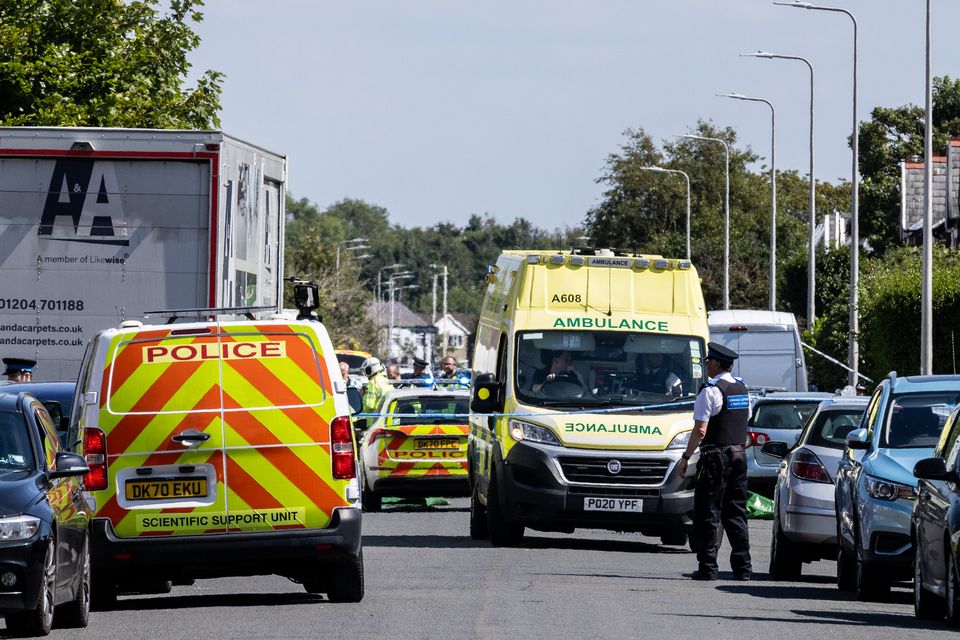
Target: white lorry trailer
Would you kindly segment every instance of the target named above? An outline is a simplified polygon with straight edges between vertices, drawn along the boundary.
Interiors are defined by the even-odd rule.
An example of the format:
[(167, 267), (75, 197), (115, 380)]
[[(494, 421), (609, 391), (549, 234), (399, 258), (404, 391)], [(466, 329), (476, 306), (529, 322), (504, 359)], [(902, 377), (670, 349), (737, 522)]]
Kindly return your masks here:
[(216, 307), (274, 306), (282, 302), (283, 243), (286, 158), (216, 131), (66, 128), (0, 127), (0, 355), (37, 359), (36, 380), (75, 379), (87, 340), (98, 331), (153, 310)]

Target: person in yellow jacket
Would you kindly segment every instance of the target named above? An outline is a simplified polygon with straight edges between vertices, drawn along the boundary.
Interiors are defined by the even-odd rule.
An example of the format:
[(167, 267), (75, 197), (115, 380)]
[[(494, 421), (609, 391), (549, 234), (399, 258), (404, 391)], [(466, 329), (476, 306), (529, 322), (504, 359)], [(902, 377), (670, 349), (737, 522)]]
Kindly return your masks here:
[(383, 400), (385, 396), (393, 387), (387, 379), (382, 363), (375, 357), (370, 357), (365, 360), (361, 367), (361, 371), (369, 378), (363, 396), (363, 400), (362, 413), (379, 413)]

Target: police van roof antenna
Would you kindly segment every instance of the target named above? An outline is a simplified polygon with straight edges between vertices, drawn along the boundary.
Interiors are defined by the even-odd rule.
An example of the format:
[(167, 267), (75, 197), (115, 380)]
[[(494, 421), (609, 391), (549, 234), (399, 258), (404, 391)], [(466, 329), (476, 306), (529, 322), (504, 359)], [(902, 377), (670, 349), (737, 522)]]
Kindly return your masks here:
[(277, 306), (263, 306), (259, 307), (233, 307), (211, 308), (194, 308), (167, 310), (162, 310), (148, 311), (144, 313), (145, 318), (153, 316), (158, 317), (167, 318), (166, 324), (174, 324), (179, 318), (189, 317), (193, 318), (210, 317), (212, 318), (219, 315), (242, 315), (249, 320), (256, 320), (255, 313), (277, 312)]

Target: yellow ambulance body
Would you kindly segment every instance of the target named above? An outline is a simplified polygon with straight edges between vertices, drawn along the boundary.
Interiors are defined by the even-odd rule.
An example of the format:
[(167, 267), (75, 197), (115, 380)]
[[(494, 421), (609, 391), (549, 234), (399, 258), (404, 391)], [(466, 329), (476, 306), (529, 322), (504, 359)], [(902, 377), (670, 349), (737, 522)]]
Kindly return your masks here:
[(706, 378), (707, 318), (698, 275), (689, 261), (600, 250), (565, 252), (505, 251), (491, 270), (477, 333), (468, 461), (472, 488), (470, 529), (473, 538), (489, 537), (495, 545), (518, 544), (526, 527), (546, 531), (571, 532), (579, 527), (632, 531), (659, 537), (666, 544), (685, 544), (692, 513), (695, 463), (683, 478), (675, 470), (693, 429), (692, 400)]
[(148, 326), (133, 321), (95, 335), (86, 352), (78, 384), (78, 406), (74, 411), (91, 471), (85, 483), (95, 510), (91, 526), (95, 597), (106, 605), (132, 583), (239, 575), (280, 574), (301, 582), (309, 592), (326, 592), (332, 600), (357, 601), (363, 596), (363, 569), (360, 539), (359, 483), (346, 392), (330, 340), (321, 322), (276, 320), (216, 321)]

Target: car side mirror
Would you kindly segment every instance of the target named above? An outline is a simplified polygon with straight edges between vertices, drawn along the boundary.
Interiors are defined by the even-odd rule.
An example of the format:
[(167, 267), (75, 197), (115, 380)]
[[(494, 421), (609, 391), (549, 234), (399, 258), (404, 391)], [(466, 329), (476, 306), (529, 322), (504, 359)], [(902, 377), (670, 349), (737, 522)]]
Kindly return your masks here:
[(481, 374), (474, 379), (470, 408), (472, 412), (484, 414), (501, 412), (503, 407), (503, 384), (495, 379), (492, 374)]
[(917, 479), (932, 480), (940, 480), (956, 482), (958, 478), (956, 471), (947, 471), (945, 460), (941, 457), (933, 457), (920, 460), (914, 465), (913, 474)]
[(870, 445), (868, 431), (864, 428), (858, 428), (849, 433), (846, 438), (846, 444), (850, 449), (859, 450), (864, 450), (869, 449)]
[(346, 391), (347, 399), (352, 413), (359, 413), (362, 408), (362, 395), (359, 389), (355, 387), (348, 387)]
[(769, 456), (781, 459), (785, 458), (789, 452), (789, 447), (786, 442), (776, 441), (768, 441), (761, 446), (761, 451)]
[(55, 469), (48, 473), (48, 477), (51, 479), (86, 475), (90, 470), (87, 461), (83, 456), (72, 452), (65, 451), (61, 451), (56, 454), (55, 461)]

